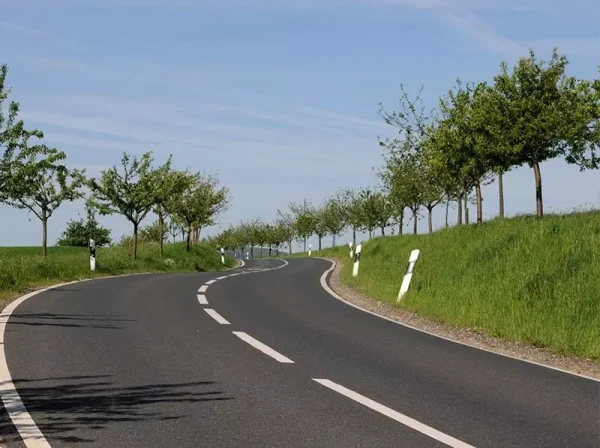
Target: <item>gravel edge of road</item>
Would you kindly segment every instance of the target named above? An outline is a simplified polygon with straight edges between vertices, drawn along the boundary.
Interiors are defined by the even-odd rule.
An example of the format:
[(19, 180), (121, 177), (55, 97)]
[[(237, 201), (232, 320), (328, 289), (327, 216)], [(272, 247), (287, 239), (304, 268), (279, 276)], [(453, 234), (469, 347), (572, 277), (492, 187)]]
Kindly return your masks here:
[(445, 323), (428, 319), (415, 313), (398, 308), (369, 297), (344, 284), (340, 280), (340, 274), (343, 264), (340, 260), (327, 259), (331, 262), (335, 261), (336, 265), (329, 278), (328, 283), (332, 290), (344, 300), (365, 309), (393, 320), (460, 343), (516, 358), (537, 363), (600, 380), (600, 364), (587, 359), (561, 356), (553, 353), (546, 349), (536, 347), (521, 343), (507, 341), (495, 338), (466, 329), (459, 328)]

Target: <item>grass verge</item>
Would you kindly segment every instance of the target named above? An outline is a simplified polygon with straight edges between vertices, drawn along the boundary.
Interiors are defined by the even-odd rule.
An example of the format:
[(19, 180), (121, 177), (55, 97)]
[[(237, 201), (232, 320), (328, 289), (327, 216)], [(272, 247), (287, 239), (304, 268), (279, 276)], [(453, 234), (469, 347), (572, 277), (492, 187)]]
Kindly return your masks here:
[[(440, 321), (496, 337), (547, 348), (556, 353), (600, 361), (600, 212), (588, 212), (566, 215), (550, 215), (541, 220), (531, 217), (521, 217), (441, 230), (431, 235), (403, 236), (377, 238), (363, 244), (359, 275), (354, 279), (351, 274), (352, 265), (347, 247), (315, 251), (313, 255), (339, 259), (344, 263), (340, 279), (344, 283), (371, 297)], [(421, 253), (409, 292), (399, 304), (396, 300), (411, 249), (420, 249)]]
[(139, 246), (137, 260), (133, 259), (129, 248), (117, 246), (97, 249), (96, 255), (97, 265), (94, 274), (89, 269), (89, 252), (87, 248), (69, 247), (49, 247), (46, 261), (41, 256), (41, 249), (37, 247), (0, 247), (0, 306), (4, 306), (18, 295), (39, 287), (57, 283), (96, 277), (145, 272), (172, 272), (215, 271), (235, 266), (235, 260), (226, 258), (226, 267), (221, 264), (220, 255), (214, 248), (201, 243), (194, 245), (188, 254), (185, 243), (174, 243), (164, 245), (164, 259), (160, 258), (158, 245), (148, 244)]

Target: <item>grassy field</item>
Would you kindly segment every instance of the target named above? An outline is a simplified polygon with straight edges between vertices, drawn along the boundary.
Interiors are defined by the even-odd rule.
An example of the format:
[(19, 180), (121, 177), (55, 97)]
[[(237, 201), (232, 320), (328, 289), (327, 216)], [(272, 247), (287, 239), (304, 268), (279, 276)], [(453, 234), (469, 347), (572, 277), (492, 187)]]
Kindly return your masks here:
[[(0, 247), (0, 301), (5, 302), (20, 293), (39, 286), (87, 278), (94, 276), (102, 276), (141, 272), (213, 271), (223, 269), (220, 259), (220, 255), (214, 248), (201, 244), (194, 245), (191, 252), (187, 253), (185, 243), (165, 244), (164, 251), (164, 259), (160, 259), (158, 245), (141, 245), (138, 251), (138, 259), (134, 260), (128, 247), (120, 247), (98, 248), (96, 253), (97, 265), (94, 275), (89, 269), (89, 252), (87, 248), (67, 247), (49, 247), (46, 261), (41, 256), (41, 249), (37, 247)], [(235, 261), (227, 258), (228, 266), (233, 266)]]
[[(345, 264), (340, 277), (343, 282), (372, 297), (416, 312), (422, 315), (493, 336), (550, 348), (554, 352), (600, 360), (600, 212), (588, 212), (559, 216), (546, 216), (543, 220), (527, 217), (490, 221), (478, 226), (464, 226), (441, 230), (431, 235), (401, 236), (374, 239), (363, 245), (359, 277), (351, 277), (351, 264), (347, 247), (316, 251), (314, 255), (338, 258)], [(411, 249), (421, 249), (410, 290), (399, 305), (396, 300)]]

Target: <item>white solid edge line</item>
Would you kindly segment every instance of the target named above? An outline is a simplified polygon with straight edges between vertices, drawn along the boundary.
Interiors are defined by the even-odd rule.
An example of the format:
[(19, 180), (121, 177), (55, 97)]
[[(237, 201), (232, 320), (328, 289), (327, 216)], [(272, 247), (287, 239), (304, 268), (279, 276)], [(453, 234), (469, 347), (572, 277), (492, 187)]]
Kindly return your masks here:
[(197, 296), (198, 302), (202, 305), (207, 305), (208, 303), (207, 299), (206, 299), (205, 295), (201, 294), (198, 294)]
[(217, 322), (222, 325), (230, 325), (230, 323), (225, 319), (217, 312), (214, 309), (206, 308), (203, 310)]
[(227, 278), (227, 276), (220, 276), (222, 277), (217, 277), (215, 280), (215, 281), (220, 280)]
[(51, 289), (67, 285), (70, 283), (64, 283), (33, 292), (21, 297), (7, 306), (0, 314), (0, 394), (6, 410), (24, 443), (27, 448), (50, 448), (49, 444), (35, 423), (26, 409), (13, 383), (7, 363), (5, 352), (4, 337), (7, 323), (12, 313), (16, 307), (29, 298), (37, 294), (42, 293)]
[(314, 259), (321, 259), (331, 262), (332, 266), (322, 274), (320, 281), (322, 287), (333, 297), (345, 304), (377, 317), (413, 330), (441, 339), (454, 343), (497, 355), (507, 358), (527, 363), (563, 373), (594, 381), (600, 383), (600, 379), (595, 378), (581, 374), (576, 373), (548, 365), (529, 360), (523, 359), (492, 350), (478, 347), (467, 343), (445, 337), (392, 319), (354, 304), (344, 299), (329, 287), (326, 280), (328, 274), (335, 269), (337, 263), (333, 260), (320, 257), (314, 257)]
[(213, 279), (211, 280), (210, 280), (204, 283), (207, 285), (210, 285), (216, 283), (216, 281), (219, 279)]
[(198, 292), (201, 293), (205, 293), (208, 288), (208, 286), (207, 285), (203, 285), (199, 288)]
[(259, 341), (244, 332), (237, 332), (235, 331), (232, 333), (250, 345), (281, 363), (294, 363), (293, 361)]
[(313, 378), (314, 381), (371, 409), (427, 436), (445, 444), (453, 448), (474, 448), (474, 447), (453, 437), (439, 431), (414, 419), (394, 410), (364, 396), (342, 386), (327, 379), (317, 379)]

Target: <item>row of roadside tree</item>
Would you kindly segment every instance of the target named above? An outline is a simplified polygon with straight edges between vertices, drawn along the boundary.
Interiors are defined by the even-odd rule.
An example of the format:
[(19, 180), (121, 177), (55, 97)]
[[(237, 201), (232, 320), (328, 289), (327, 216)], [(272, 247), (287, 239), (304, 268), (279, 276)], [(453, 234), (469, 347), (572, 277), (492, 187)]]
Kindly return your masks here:
[[(42, 225), (42, 256), (47, 256), (47, 230), (48, 222), (58, 207), (68, 201), (85, 200), (88, 217), (85, 230), (98, 229), (98, 236), (90, 231), (90, 237), (105, 241), (107, 236), (105, 231), (89, 224), (95, 222), (95, 215), (119, 214), (126, 218), (133, 226), (132, 253), (136, 258), (139, 225), (152, 211), (157, 217), (161, 257), (164, 235), (168, 232), (180, 232), (187, 237), (188, 247), (199, 240), (201, 229), (214, 224), (217, 216), (227, 208), (230, 202), (229, 190), (219, 185), (219, 180), (215, 175), (189, 170), (177, 170), (173, 168), (171, 155), (163, 165), (155, 165), (152, 151), (145, 153), (140, 157), (124, 154), (120, 165), (103, 170), (98, 178), (88, 178), (83, 170), (70, 168), (66, 162), (66, 152), (42, 144), (43, 132), (37, 129), (28, 130), (19, 116), (19, 103), (7, 100), (10, 92), (6, 85), (8, 67), (4, 64), (0, 69), (0, 204), (26, 210), (39, 219)], [(63, 238), (62, 243), (81, 245), (81, 241)], [(78, 227), (71, 222), (71, 227)]]
[(498, 217), (504, 219), (504, 175), (512, 169), (525, 165), (531, 168), (535, 182), (536, 217), (542, 218), (544, 214), (541, 163), (559, 157), (581, 169), (597, 169), (599, 165), (598, 149), (600, 145), (600, 79), (581, 79), (568, 75), (568, 59), (554, 48), (550, 61), (542, 61), (531, 51), (527, 57), (520, 58), (511, 69), (505, 62), (491, 83), (485, 82), (465, 84), (458, 79), (455, 87), (440, 99), (438, 108), (427, 113), (419, 94), (412, 98), (403, 87), (398, 110), (389, 112), (381, 105), (380, 113), (385, 122), (397, 130), (397, 138), (378, 140), (384, 151), (384, 165), (378, 172), (382, 184), (376, 188), (342, 189), (331, 195), (320, 206), (314, 206), (309, 199), (290, 204), (289, 211), (278, 211), (276, 220), (268, 224), (259, 220), (245, 221), (226, 230), (212, 240), (215, 245), (234, 249), (257, 244), (278, 247), (285, 244), (291, 249), (293, 241), (302, 242), (306, 252), (306, 241), (315, 234), (320, 249), (322, 238), (327, 235), (338, 236), (350, 230), (356, 245), (356, 231), (366, 231), (370, 237), (377, 228), (385, 235), (385, 229), (398, 224), (400, 234), (407, 213), (413, 221), (413, 232), (417, 234), (419, 217), (425, 212), (428, 217), (428, 231), (433, 232), (432, 211), (441, 204), (446, 204), (446, 228), (448, 224), (448, 209), (456, 203), (458, 214), (457, 224), (469, 223), (468, 205), (472, 200), (476, 206), (476, 223), (483, 222), (482, 186), (498, 181)]

